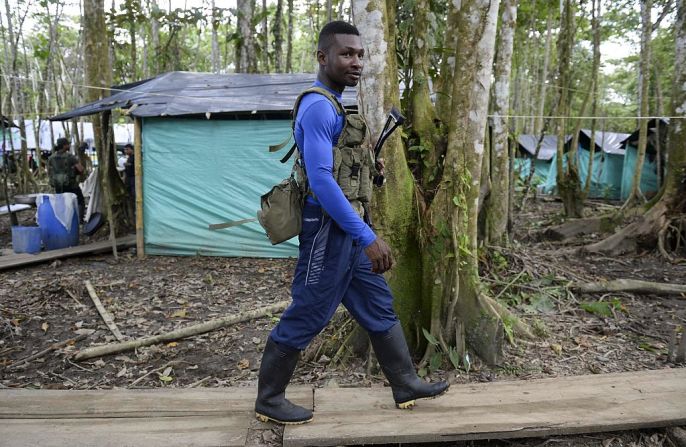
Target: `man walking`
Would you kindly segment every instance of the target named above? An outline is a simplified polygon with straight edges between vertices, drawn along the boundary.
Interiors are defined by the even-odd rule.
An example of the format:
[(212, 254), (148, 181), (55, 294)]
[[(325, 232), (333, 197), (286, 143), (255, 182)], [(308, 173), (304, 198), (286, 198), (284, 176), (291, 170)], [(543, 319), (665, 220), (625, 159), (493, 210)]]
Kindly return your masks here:
[(74, 193), (77, 197), (79, 212), (79, 220), (84, 219), (85, 209), (85, 200), (77, 180), (77, 176), (83, 173), (84, 169), (77, 157), (67, 152), (70, 146), (68, 138), (58, 138), (53, 153), (48, 161), (48, 172), (50, 184), (54, 189), (55, 193), (59, 194), (64, 193)]
[(307, 193), (302, 214), (302, 228), (299, 238), (299, 255), (292, 286), (292, 301), (271, 333), (266, 344), (259, 373), (258, 392), (255, 408), (258, 419), (286, 424), (297, 424), (312, 421), (312, 412), (285, 399), (285, 390), (295, 369), (300, 353), (328, 323), (339, 304), (343, 304), (360, 325), (368, 332), (374, 350), (384, 373), (391, 385), (397, 408), (410, 408), (417, 399), (434, 397), (443, 393), (449, 386), (448, 382), (428, 383), (417, 377), (401, 326), (392, 306), (393, 297), (382, 274), (393, 266), (390, 247), (368, 225), (367, 205), (371, 196), (372, 176), (375, 170), (373, 158), (362, 143), (367, 127), (360, 115), (346, 113), (340, 104), (341, 96), (345, 87), (356, 87), (362, 73), (364, 52), (358, 30), (349, 23), (336, 21), (326, 25), (320, 32), (317, 55), (319, 66), (317, 81), (296, 101), (294, 134), (307, 177)]

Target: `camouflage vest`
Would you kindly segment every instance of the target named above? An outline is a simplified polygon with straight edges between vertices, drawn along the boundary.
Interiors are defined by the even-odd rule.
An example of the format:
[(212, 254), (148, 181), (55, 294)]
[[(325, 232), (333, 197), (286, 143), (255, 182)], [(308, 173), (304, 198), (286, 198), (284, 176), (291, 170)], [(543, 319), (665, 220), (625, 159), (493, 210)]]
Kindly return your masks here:
[(76, 174), (73, 167), (74, 163), (73, 156), (67, 152), (58, 152), (51, 156), (48, 162), (50, 171), (50, 183), (55, 189), (70, 188), (76, 186)]
[[(345, 196), (360, 216), (364, 217), (364, 206), (371, 201), (373, 178), (377, 173), (375, 168), (374, 155), (369, 145), (365, 143), (367, 132), (367, 125), (362, 115), (355, 113), (347, 113), (336, 97), (328, 90), (318, 87), (311, 87), (299, 95), (294, 104), (292, 129), (295, 130), (295, 122), (301, 101), (305, 94), (316, 93), (325, 96), (335, 108), (338, 115), (344, 115), (344, 125), (336, 145), (332, 147), (333, 153), (333, 176)], [(309, 186), (304, 166), (304, 162), (299, 154), (294, 163), (294, 172), (304, 195), (314, 195)], [(281, 162), (285, 163), (298, 148), (295, 143)], [(269, 147), (272, 152), (282, 149), (288, 140), (279, 145)]]

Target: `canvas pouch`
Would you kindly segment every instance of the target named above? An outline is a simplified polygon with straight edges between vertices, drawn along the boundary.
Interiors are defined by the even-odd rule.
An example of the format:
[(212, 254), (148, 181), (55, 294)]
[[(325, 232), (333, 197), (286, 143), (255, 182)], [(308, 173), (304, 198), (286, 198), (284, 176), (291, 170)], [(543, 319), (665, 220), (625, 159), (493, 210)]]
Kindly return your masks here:
[(273, 187), (270, 191), (261, 196), (261, 210), (258, 211), (257, 216), (259, 222), (265, 230), (269, 239), (273, 245), (278, 244), (298, 235), (300, 233), (302, 224), (301, 218), (303, 202), (303, 195), (300, 187), (293, 174), (292, 175)]

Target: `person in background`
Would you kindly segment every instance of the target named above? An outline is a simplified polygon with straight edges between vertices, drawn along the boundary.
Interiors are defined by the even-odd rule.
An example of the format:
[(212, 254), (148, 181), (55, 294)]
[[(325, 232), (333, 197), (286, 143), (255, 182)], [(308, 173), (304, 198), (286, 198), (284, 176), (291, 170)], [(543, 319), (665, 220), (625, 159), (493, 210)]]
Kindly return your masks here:
[(59, 194), (64, 193), (74, 193), (77, 197), (79, 212), (79, 220), (83, 219), (85, 211), (85, 200), (78, 183), (77, 177), (85, 171), (77, 157), (68, 152), (70, 145), (69, 140), (65, 138), (59, 138), (56, 143), (53, 154), (48, 161), (48, 173), (50, 184), (54, 189), (55, 193)]
[(136, 195), (135, 190), (135, 166), (134, 149), (132, 144), (129, 143), (124, 146), (125, 154), (127, 157), (124, 167), (125, 180), (128, 193), (129, 193), (129, 199), (132, 205), (135, 213), (135, 199)]

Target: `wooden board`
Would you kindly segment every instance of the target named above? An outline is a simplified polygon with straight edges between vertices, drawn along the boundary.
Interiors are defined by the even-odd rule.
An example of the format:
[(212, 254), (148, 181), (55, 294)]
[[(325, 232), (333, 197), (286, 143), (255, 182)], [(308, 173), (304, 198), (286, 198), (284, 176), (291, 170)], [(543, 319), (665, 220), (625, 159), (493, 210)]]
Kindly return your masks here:
[(57, 447), (80, 446), (117, 447), (123, 446), (160, 447), (211, 446), (244, 446), (251, 416), (245, 413), (239, 416), (201, 416), (137, 418), (67, 419), (4, 419), (0, 428), (0, 446), (15, 447)]
[[(0, 390), (0, 446), (48, 446), (52, 447), (109, 446), (173, 447), (178, 446), (244, 446), (250, 424), (254, 419), (255, 387), (240, 388), (192, 389), (113, 390), (79, 391), (45, 390)], [(295, 403), (313, 408), (313, 393), (310, 387), (289, 387), (288, 394)]]
[(447, 394), (437, 399), (419, 401), (414, 410), (399, 410), (395, 408), (389, 388), (349, 389), (317, 389), (315, 393), (315, 414), (313, 423), (299, 426), (287, 426), (284, 432), (283, 446), (319, 446), (453, 441), (458, 440), (516, 438), (622, 430), (686, 424), (686, 368), (614, 374), (566, 377), (526, 381), (457, 385), (451, 387)]
[[(38, 263), (47, 262), (58, 259), (88, 254), (104, 253), (112, 250), (112, 243), (108, 240), (85, 245), (78, 246), (55, 250), (45, 251), (34, 255), (30, 254), (13, 254), (0, 256), (0, 271)], [(131, 235), (123, 237), (117, 239), (117, 248), (121, 249), (133, 247), (136, 243), (135, 236)]]

